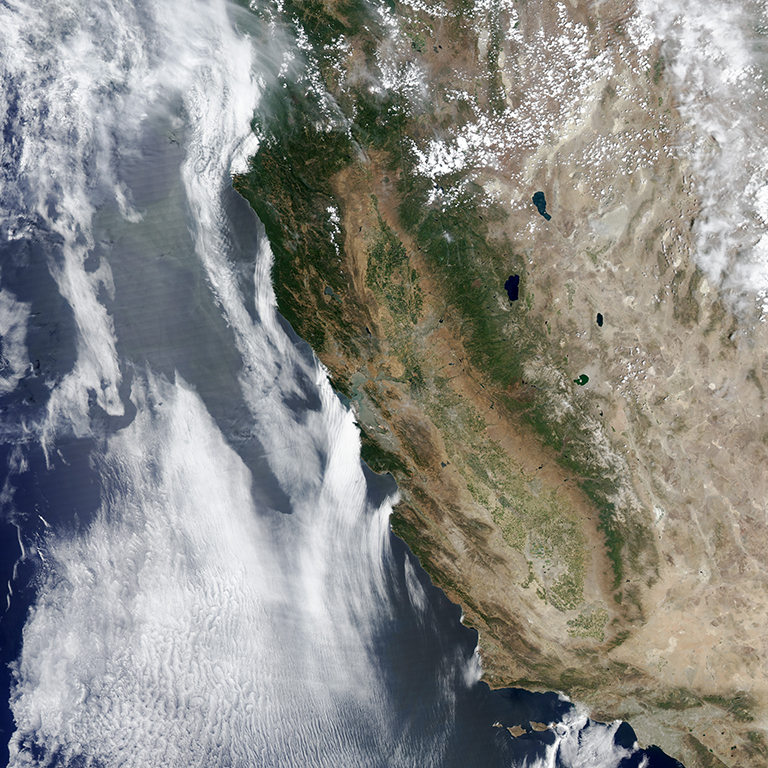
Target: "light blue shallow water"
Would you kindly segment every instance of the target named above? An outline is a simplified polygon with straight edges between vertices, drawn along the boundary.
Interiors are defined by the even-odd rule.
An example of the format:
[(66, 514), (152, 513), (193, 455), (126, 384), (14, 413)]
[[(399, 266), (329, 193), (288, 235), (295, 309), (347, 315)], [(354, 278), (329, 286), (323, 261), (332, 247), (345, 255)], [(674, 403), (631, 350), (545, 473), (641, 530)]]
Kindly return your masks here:
[[(2, 661), (13, 663), (3, 691), (10, 765), (123, 766), (635, 766), (662, 757), (637, 750), (628, 726), (594, 724), (556, 694), (492, 693), (481, 683), (475, 633), (460, 624), (460, 611), (435, 588), (387, 523), (397, 489), (362, 466), (353, 415), (338, 401), (312, 352), (277, 315), (269, 278), (271, 256), (260, 223), (229, 185), (231, 163), (250, 150), (248, 128), (264, 66), (251, 41), (235, 33), (227, 5), (217, 2), (28, 2), (0, 8), (4, 132), (0, 317), (2, 328), (2, 565), (9, 588)], [(505, 727), (533, 720), (559, 723), (551, 730), (514, 740)]]

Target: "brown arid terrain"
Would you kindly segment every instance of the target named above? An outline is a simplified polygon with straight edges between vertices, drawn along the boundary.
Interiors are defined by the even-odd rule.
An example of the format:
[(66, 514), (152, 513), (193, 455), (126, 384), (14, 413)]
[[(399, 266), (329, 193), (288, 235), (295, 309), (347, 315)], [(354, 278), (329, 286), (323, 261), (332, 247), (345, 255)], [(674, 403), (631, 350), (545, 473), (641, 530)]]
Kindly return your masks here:
[[(561, 690), (590, 709), (594, 719), (628, 719), (643, 744), (656, 743), (689, 766), (761, 766), (768, 763), (768, 511), (767, 325), (746, 300), (737, 304), (709, 283), (696, 264), (697, 179), (685, 159), (686, 132), (664, 73), (665, 62), (627, 4), (570, 1), (471, 6), (400, 5), (366, 24), (347, 6), (297, 5), (288, 9), (308, 35), (337, 125), (358, 122), (350, 144), (332, 145), (344, 162), (327, 160), (333, 128), (296, 130), (306, 154), (283, 176), (274, 172), (290, 138), (264, 140), (251, 174), (235, 181), (264, 221), (275, 252), (275, 280), (280, 309), (313, 347), (357, 415), (363, 436), (363, 455), (376, 471), (392, 471), (401, 489), (392, 528), (407, 541), (435, 582), (464, 609), (464, 621), (477, 629), (485, 679), (492, 685)], [(324, 64), (322, 21), (343, 40), (340, 58)], [(511, 302), (504, 285), (511, 275), (519, 276), (519, 298)], [(550, 220), (541, 216), (531, 200), (543, 191)]]

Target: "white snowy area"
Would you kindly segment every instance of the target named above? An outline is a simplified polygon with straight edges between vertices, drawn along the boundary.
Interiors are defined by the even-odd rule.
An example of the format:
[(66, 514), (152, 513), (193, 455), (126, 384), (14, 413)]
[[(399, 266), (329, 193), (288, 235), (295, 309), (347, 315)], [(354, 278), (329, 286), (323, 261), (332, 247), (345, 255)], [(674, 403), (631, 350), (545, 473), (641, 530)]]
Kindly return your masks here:
[(668, 64), (667, 72), (689, 130), (682, 138), (680, 152), (692, 162), (696, 191), (703, 205), (695, 227), (697, 242), (695, 259), (712, 283), (741, 294), (756, 295), (763, 308), (763, 321), (768, 311), (768, 226), (765, 218), (768, 183), (768, 102), (765, 83), (767, 61), (764, 38), (768, 12), (765, 4), (750, 1), (737, 3), (719, 1), (703, 5), (685, 0), (670, 4), (653, 0), (641, 0), (638, 9), (654, 30)]

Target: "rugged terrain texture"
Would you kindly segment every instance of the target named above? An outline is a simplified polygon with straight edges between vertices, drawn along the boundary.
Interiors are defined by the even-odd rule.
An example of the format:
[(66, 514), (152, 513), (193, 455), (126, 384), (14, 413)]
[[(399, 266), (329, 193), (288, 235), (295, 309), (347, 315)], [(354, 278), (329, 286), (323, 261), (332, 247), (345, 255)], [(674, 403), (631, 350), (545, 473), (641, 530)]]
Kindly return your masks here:
[[(365, 461), (375, 470), (393, 472), (402, 492), (392, 522), (438, 585), (464, 608), (466, 622), (477, 628), (488, 683), (560, 690), (591, 707), (596, 719), (627, 718), (643, 743), (656, 743), (689, 766), (765, 766), (768, 692), (768, 582), (766, 326), (744, 309), (738, 316), (693, 263), (698, 198), (682, 152), (685, 134), (664, 77), (664, 61), (628, 5), (536, 2), (363, 5), (290, 1), (268, 22), (297, 36), (305, 61), (286, 59), (256, 125), (262, 144), (249, 172), (234, 181), (265, 223), (275, 257), (273, 276), (280, 310), (314, 349), (359, 417)], [(548, 221), (531, 202), (535, 192), (544, 192)], [(516, 301), (505, 289), (518, 276)]]

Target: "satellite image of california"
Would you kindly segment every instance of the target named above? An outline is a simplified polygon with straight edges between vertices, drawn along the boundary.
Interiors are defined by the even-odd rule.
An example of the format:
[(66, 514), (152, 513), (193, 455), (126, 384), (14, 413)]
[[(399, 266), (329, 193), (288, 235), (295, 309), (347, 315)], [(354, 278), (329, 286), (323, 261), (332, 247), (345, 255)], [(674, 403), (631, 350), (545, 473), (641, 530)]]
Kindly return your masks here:
[(136, 0), (10, 0), (0, 5), (0, 582), (0, 765), (32, 768), (765, 768), (768, 760), (768, 5), (758, 0)]

